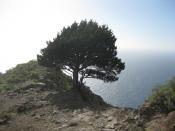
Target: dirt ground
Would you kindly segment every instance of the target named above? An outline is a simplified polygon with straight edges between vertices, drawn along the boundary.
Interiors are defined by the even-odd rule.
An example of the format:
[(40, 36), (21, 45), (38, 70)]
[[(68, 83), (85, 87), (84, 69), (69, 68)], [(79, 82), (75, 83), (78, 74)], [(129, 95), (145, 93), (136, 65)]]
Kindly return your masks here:
[[(92, 96), (90, 102), (83, 101), (79, 93), (75, 90), (71, 90), (66, 92), (60, 93), (54, 90), (48, 90), (41, 87), (29, 88), (19, 89), (19, 90), (0, 93), (0, 131), (145, 131), (143, 130), (152, 131), (156, 131), (156, 126), (157, 121), (161, 122), (162, 117), (158, 118), (154, 118), (154, 121), (150, 122), (144, 123), (144, 121), (140, 116), (137, 110), (126, 108), (121, 108), (113, 107), (107, 104), (105, 104), (99, 96)], [(173, 131), (173, 128), (169, 131)]]

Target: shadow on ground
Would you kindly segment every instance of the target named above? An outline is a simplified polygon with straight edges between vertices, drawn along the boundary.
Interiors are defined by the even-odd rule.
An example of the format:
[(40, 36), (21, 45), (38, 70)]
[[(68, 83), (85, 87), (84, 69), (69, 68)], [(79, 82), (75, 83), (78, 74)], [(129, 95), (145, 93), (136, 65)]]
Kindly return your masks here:
[(65, 92), (53, 94), (48, 95), (46, 98), (52, 105), (56, 105), (59, 109), (73, 109), (71, 110), (77, 109), (88, 108), (94, 110), (104, 109), (108, 107), (110, 107), (112, 106), (104, 102), (104, 100), (99, 96), (91, 92), (90, 89), (86, 87), (86, 88), (83, 89), (82, 92), (84, 96), (85, 98), (86, 96), (86, 100), (83, 99), (82, 96), (79, 91), (75, 89), (71, 89), (71, 90)]

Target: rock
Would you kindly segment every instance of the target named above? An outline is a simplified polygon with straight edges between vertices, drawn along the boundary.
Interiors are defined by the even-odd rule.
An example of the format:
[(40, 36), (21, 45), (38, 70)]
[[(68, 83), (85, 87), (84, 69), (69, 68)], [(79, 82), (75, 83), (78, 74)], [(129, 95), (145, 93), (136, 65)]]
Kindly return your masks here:
[(129, 116), (123, 121), (130, 123), (134, 123), (135, 121), (135, 119), (133, 117)]
[(171, 131), (175, 131), (175, 111), (173, 111), (169, 113), (167, 117), (167, 128)]
[(89, 125), (93, 125), (93, 122), (89, 122)]
[(100, 131), (117, 131), (114, 129), (103, 129)]
[(7, 119), (0, 119), (0, 125), (3, 124), (5, 124), (7, 121)]
[(82, 115), (80, 114), (81, 112), (81, 110), (79, 109), (75, 109), (72, 114), (72, 116)]
[(41, 115), (37, 115), (33, 117), (37, 120), (40, 120), (41, 119)]
[(165, 114), (156, 114), (156, 115), (151, 118), (153, 119), (157, 119), (161, 118), (165, 116)]
[(91, 116), (83, 116), (85, 117), (81, 117), (81, 120), (86, 122), (90, 122), (92, 118)]
[(52, 114), (54, 115), (59, 113), (58, 112), (57, 110), (53, 110)]
[(31, 115), (31, 116), (35, 116), (36, 114), (34, 111)]
[(77, 126), (78, 124), (79, 123), (75, 121), (71, 121), (68, 125), (69, 126)]
[(81, 128), (77, 130), (79, 131), (94, 131), (94, 128), (92, 127), (85, 127), (87, 128)]
[(59, 131), (63, 128), (65, 128), (69, 126), (66, 124), (64, 124), (59, 127), (52, 129), (55, 131)]
[(86, 117), (85, 116), (80, 114), (78, 116), (74, 116), (72, 120), (71, 118), (71, 121), (76, 122), (78, 122), (82, 120), (82, 118)]
[(26, 111), (27, 109), (28, 108), (24, 105), (17, 105), (16, 108), (17, 113), (21, 113)]
[(7, 123), (10, 118), (9, 116), (5, 115), (3, 116), (1, 116), (0, 119), (0, 125), (5, 124)]
[(41, 82), (35, 83), (36, 86), (42, 86), (40, 87), (46, 86), (46, 84)]
[(110, 129), (114, 129), (115, 128), (115, 124), (116, 126), (118, 122), (116, 121), (118, 120), (114, 120), (109, 122), (108, 123), (105, 127), (105, 128)]
[(46, 115), (44, 114), (46, 113), (41, 113), (40, 115), (41, 117)]
[(108, 121), (112, 121), (114, 118), (111, 116), (109, 116), (108, 119)]
[(95, 119), (99, 119), (100, 117), (101, 116), (97, 115), (96, 114)]
[(69, 112), (71, 110), (69, 109), (63, 109), (62, 112), (65, 113)]
[(110, 129), (114, 129), (115, 127), (116, 126), (112, 123), (108, 123), (105, 127), (105, 128)]
[(49, 105), (48, 101), (39, 101), (34, 105), (39, 108), (40, 107), (46, 106)]
[(144, 124), (144, 120), (142, 119), (140, 119), (136, 121), (136, 124), (138, 127), (142, 127)]
[(173, 111), (168, 114), (168, 118), (171, 119), (175, 120), (175, 111)]
[(93, 125), (98, 128), (104, 128), (105, 126), (104, 121), (100, 119), (97, 119), (96, 123), (95, 121)]
[(152, 131), (156, 131), (161, 129), (163, 131), (175, 131), (175, 111), (170, 112), (167, 116), (166, 116), (158, 117), (155, 119), (154, 119), (147, 123), (148, 127), (147, 126), (147, 130)]
[(54, 120), (53, 122), (56, 124), (60, 124), (62, 122), (59, 120)]
[(134, 118), (134, 120), (138, 120), (139, 119), (139, 115), (135, 115)]
[(152, 116), (154, 115), (155, 111), (154, 109), (149, 102), (145, 102), (139, 109), (139, 112), (140, 116), (144, 117), (144, 118), (148, 119)]
[(8, 95), (11, 99), (12, 98), (18, 94), (19, 93), (13, 92), (9, 92)]

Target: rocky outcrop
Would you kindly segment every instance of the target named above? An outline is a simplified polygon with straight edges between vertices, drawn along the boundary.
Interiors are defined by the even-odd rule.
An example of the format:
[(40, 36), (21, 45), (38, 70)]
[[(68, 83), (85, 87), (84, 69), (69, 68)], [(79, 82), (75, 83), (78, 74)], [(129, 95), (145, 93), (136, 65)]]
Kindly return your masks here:
[(175, 111), (169, 112), (168, 114), (162, 113), (156, 109), (154, 105), (150, 104), (148, 101), (144, 101), (146, 102), (140, 107), (138, 111), (141, 118), (142, 118), (145, 130), (148, 131), (175, 131)]
[(154, 115), (156, 111), (154, 108), (155, 107), (152, 107), (150, 103), (146, 101), (145, 101), (143, 105), (141, 107), (140, 105), (139, 111), (139, 115), (146, 120), (149, 120), (153, 115), (154, 117)]
[(147, 131), (175, 131), (175, 111), (173, 111), (167, 114), (157, 114), (152, 117), (152, 119), (145, 124), (146, 130)]

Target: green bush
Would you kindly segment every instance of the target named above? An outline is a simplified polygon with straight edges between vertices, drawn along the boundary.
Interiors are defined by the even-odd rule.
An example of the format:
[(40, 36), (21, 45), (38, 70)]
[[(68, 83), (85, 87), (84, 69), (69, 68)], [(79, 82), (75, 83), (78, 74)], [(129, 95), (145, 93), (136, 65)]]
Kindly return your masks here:
[(14, 89), (14, 86), (12, 84), (8, 84), (4, 83), (5, 84), (0, 84), (0, 93), (2, 91), (6, 91)]
[(62, 71), (44, 67), (39, 65), (37, 61), (32, 60), (27, 63), (22, 64), (18, 64), (16, 67), (9, 70), (4, 74), (0, 74), (0, 91), (5, 90), (13, 90), (21, 88), (28, 84), (33, 83), (31, 84), (40, 83), (45, 83), (48, 88), (52, 88), (60, 90), (67, 90), (71, 88), (72, 86), (72, 82), (70, 78), (64, 74), (63, 75)]
[(173, 79), (164, 84), (157, 87), (153, 90), (152, 94), (149, 98), (148, 100), (151, 104), (153, 106), (159, 111), (165, 113), (167, 113), (171, 111), (175, 110), (175, 78), (173, 78)]

